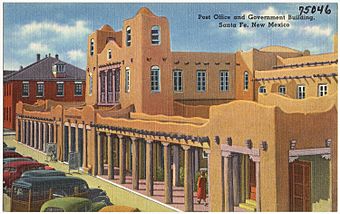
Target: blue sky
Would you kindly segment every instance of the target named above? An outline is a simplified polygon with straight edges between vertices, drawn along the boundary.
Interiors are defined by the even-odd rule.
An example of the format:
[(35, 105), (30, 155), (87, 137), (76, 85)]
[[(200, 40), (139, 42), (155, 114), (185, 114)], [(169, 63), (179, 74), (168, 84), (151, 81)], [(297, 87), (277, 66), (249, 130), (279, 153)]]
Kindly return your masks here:
[(232, 3), (206, 4), (180, 3), (165, 4), (149, 3), (145, 4), (121, 3), (100, 4), (94, 3), (43, 3), (4, 3), (4, 69), (18, 69), (20, 65), (25, 66), (35, 61), (37, 52), (44, 56), (49, 53), (53, 55), (58, 53), (61, 59), (85, 69), (86, 65), (87, 37), (91, 32), (105, 24), (109, 24), (117, 31), (121, 29), (123, 20), (133, 17), (140, 8), (145, 6), (151, 9), (154, 14), (167, 17), (170, 25), (171, 47), (173, 51), (233, 52), (240, 50), (247, 50), (253, 47), (260, 48), (270, 45), (279, 45), (288, 46), (300, 50), (308, 49), (313, 53), (331, 52), (333, 47), (333, 36), (337, 31), (337, 4), (330, 4), (331, 15), (314, 13), (315, 21), (286, 21), (292, 26), (286, 29), (272, 28), (257, 29), (229, 28), (218, 28), (218, 22), (228, 22), (224, 20), (212, 20), (203, 21), (198, 19), (198, 14), (208, 15), (221, 14), (233, 16), (252, 13), (256, 15), (283, 15), (287, 14), (298, 15), (298, 4), (294, 3), (286, 4), (254, 4), (246, 3), (240, 4)]

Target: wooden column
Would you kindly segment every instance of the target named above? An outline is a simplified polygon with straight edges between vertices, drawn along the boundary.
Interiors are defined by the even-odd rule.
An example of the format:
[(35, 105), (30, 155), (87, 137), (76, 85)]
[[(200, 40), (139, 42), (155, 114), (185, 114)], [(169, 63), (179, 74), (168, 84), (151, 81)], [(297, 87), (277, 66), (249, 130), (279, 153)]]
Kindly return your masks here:
[(190, 149), (190, 146), (182, 146), (182, 147), (184, 150), (184, 206), (185, 204), (184, 211), (186, 212), (190, 212), (194, 211), (193, 196), (193, 192), (192, 173), (191, 165), (192, 161), (192, 153)]
[(121, 184), (124, 184), (126, 181), (126, 168), (125, 170), (126, 162), (126, 148), (124, 140), (122, 135), (117, 135), (119, 139), (119, 172), (119, 180)]
[(100, 139), (100, 132), (97, 132), (95, 128), (92, 128), (93, 132), (92, 130), (92, 136), (94, 140), (93, 140), (95, 143), (93, 145), (94, 162), (92, 168), (92, 172), (93, 176), (96, 176), (98, 173), (98, 154), (97, 149), (98, 151), (98, 146), (99, 142), (98, 142)]
[(24, 122), (25, 124), (23, 117), (21, 120), (21, 134), (20, 138), (21, 137), (20, 141), (23, 145), (24, 143)]
[(29, 121), (30, 129), (28, 133), (29, 139), (29, 146), (32, 147), (33, 143), (33, 130), (34, 132), (33, 127), (33, 122), (31, 121)]
[(108, 179), (114, 179), (114, 164), (113, 151), (114, 153), (113, 147), (113, 143), (111, 137), (111, 133), (106, 133), (107, 137), (108, 153)]
[(256, 212), (260, 212), (261, 210), (261, 205), (260, 200), (261, 196), (260, 187), (260, 157), (258, 156), (251, 156), (251, 159), (255, 162), (256, 178)]
[(88, 138), (87, 140), (88, 135), (87, 133), (86, 124), (83, 123), (83, 168), (87, 168), (88, 167), (87, 162), (87, 149), (88, 143), (87, 145)]
[[(208, 188), (207, 186), (208, 190), (208, 205), (210, 202), (210, 166), (211, 168), (210, 163), (210, 150), (204, 150), (204, 151), (207, 155), (207, 174), (208, 174), (207, 178)], [(209, 206), (209, 211), (211, 211), (211, 206)]]
[(137, 139), (133, 137), (131, 137), (132, 147), (132, 179), (133, 189), (138, 190), (139, 188), (139, 143)]
[(146, 192), (148, 196), (152, 196), (153, 194), (153, 140), (146, 140)]
[(42, 150), (42, 142), (43, 144), (42, 140), (42, 136), (43, 132), (41, 130), (42, 126), (41, 122), (38, 122), (38, 143), (37, 148), (40, 150)]
[(33, 148), (37, 148), (37, 143), (38, 145), (37, 139), (38, 135), (37, 137), (38, 133), (37, 132), (38, 126), (36, 121), (34, 121), (34, 130), (33, 128), (34, 132), (34, 135)]
[(76, 122), (75, 131), (75, 140), (76, 152), (79, 152), (78, 143), (79, 143), (78, 140), (79, 142), (78, 135), (78, 125)]
[(46, 134), (47, 130), (47, 127), (46, 129), (47, 125), (46, 123), (43, 123), (43, 138), (42, 149), (45, 153), (46, 151), (45, 146), (47, 142), (48, 144), (47, 137), (47, 132)]
[(223, 164), (224, 168), (223, 170), (224, 176), (223, 174), (224, 180), (224, 187), (225, 211), (228, 212), (233, 212), (234, 210), (234, 205), (233, 198), (234, 200), (233, 191), (233, 174), (232, 167), (233, 163), (232, 160), (232, 156), (230, 153), (226, 153), (225, 155), (224, 153), (223, 159), (224, 163)]
[(238, 154), (233, 156), (233, 186), (234, 194), (233, 192), (234, 202), (234, 206), (238, 206), (240, 202), (240, 155)]
[(172, 145), (173, 153), (173, 186), (179, 186), (180, 182), (180, 156), (179, 151), (180, 153), (180, 147), (177, 145)]
[(99, 131), (97, 136), (98, 140), (98, 145), (97, 143), (98, 149), (97, 147), (98, 154), (97, 159), (98, 157), (98, 175), (103, 175), (104, 169), (103, 152), (103, 142), (102, 138), (103, 138), (100, 134), (100, 133)]
[(171, 157), (170, 153), (171, 149), (171, 145), (168, 143), (162, 143), (164, 151), (164, 191), (165, 189), (164, 195), (165, 199), (165, 203), (168, 204), (172, 203), (172, 194), (171, 171)]

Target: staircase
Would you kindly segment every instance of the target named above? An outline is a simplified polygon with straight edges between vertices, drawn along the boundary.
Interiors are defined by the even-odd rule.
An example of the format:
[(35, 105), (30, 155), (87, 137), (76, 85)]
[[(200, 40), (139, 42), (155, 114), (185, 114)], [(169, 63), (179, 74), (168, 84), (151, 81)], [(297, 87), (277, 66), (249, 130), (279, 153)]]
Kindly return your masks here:
[(256, 210), (256, 201), (254, 200), (248, 199), (247, 198), (245, 203), (240, 203), (239, 206), (240, 208), (244, 209), (249, 212), (255, 212)]

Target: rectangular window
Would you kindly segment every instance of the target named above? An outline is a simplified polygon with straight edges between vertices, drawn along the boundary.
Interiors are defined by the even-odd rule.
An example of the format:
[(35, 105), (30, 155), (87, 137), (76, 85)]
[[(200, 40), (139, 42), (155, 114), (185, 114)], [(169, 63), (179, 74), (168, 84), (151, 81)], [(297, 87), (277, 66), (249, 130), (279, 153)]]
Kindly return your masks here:
[(183, 87), (182, 72), (181, 70), (174, 70), (173, 73), (173, 83), (174, 91), (177, 92), (181, 92), (183, 91)]
[(42, 82), (37, 82), (37, 90), (36, 97), (43, 97), (44, 95), (44, 83)]
[(280, 86), (279, 89), (279, 94), (281, 95), (285, 95), (286, 93), (286, 87), (284, 86)]
[(75, 93), (74, 91), (75, 95), (76, 96), (82, 96), (82, 82), (75, 82), (75, 86), (74, 84), (75, 88)]
[(303, 85), (298, 85), (297, 90), (297, 99), (305, 99), (305, 86)]
[(125, 92), (130, 92), (130, 69), (128, 68), (126, 68), (125, 75)]
[(220, 91), (227, 91), (229, 86), (229, 72), (227, 71), (220, 71)]
[(160, 43), (160, 27), (158, 26), (153, 26), (151, 30), (151, 43), (154, 45), (159, 45)]
[(206, 90), (206, 71), (200, 70), (198, 71), (197, 72), (197, 91), (200, 92), (205, 92)]
[(318, 87), (318, 96), (322, 97), (320, 96), (326, 96), (328, 93), (328, 88), (327, 84), (320, 84)]
[(22, 82), (22, 97), (28, 97), (29, 95), (29, 82)]
[(131, 27), (127, 27), (126, 30), (126, 45), (127, 47), (131, 46)]
[(64, 82), (57, 82), (57, 96), (64, 96)]
[(153, 66), (151, 69), (151, 91), (154, 92), (160, 92), (160, 70), (158, 66)]
[(91, 96), (92, 95), (93, 83), (93, 78), (91, 74), (89, 76), (89, 95)]

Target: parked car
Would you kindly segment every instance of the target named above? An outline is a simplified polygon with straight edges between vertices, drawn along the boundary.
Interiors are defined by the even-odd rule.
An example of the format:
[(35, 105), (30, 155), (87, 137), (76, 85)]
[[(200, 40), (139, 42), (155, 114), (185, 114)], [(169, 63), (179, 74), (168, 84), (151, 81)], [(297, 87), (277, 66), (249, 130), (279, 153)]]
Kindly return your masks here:
[(24, 172), (21, 176), (21, 178), (36, 177), (42, 177), (59, 176), (66, 176), (65, 172), (54, 170), (29, 170), (31, 171)]
[(40, 210), (40, 212), (96, 212), (107, 205), (106, 204), (105, 202), (93, 202), (90, 200), (86, 198), (74, 197), (65, 197), (63, 198), (59, 198), (53, 199), (48, 201), (43, 204)]
[(8, 146), (4, 141), (3, 146), (3, 150), (6, 151), (15, 151), (16, 149), (16, 147), (8, 147)]
[(17, 152), (13, 151), (4, 151), (3, 154), (3, 158), (8, 158), (23, 157), (29, 158), (33, 159), (29, 156), (24, 156)]
[(45, 202), (55, 198), (70, 197), (79, 197), (86, 198), (94, 202), (104, 201), (107, 205), (111, 205), (110, 199), (106, 196), (106, 192), (102, 190), (96, 189), (90, 189), (86, 181), (80, 178), (69, 176), (52, 176), (50, 177), (35, 177), (21, 178), (15, 181), (12, 186), (11, 197), (11, 211), (20, 211), (27, 212), (31, 211), (36, 212), (40, 211), (41, 207)]
[(141, 211), (137, 208), (130, 207), (126, 206), (112, 205), (104, 207), (98, 211), (101, 212), (139, 212)]
[(11, 162), (26, 161), (36, 161), (31, 159), (32, 158), (21, 157), (17, 157), (15, 158), (4, 158), (3, 161), (3, 165), (4, 165)]
[(30, 170), (39, 169), (46, 169), (47, 165), (45, 164), (34, 161), (17, 161), (19, 162), (14, 162), (8, 163), (4, 165), (3, 179), (4, 183), (4, 187), (9, 188), (11, 187), (13, 182), (17, 179), (21, 177), (22, 173), (23, 173)]

